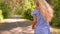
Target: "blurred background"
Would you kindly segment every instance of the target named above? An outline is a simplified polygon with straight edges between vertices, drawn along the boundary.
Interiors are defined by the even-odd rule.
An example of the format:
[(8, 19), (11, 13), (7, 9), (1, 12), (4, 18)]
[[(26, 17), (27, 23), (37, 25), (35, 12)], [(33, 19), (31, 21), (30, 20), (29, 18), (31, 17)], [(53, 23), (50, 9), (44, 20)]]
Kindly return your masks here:
[[(35, 6), (34, 4), (34, 0), (0, 0), (0, 22), (4, 21), (4, 19), (8, 19), (14, 16), (17, 16), (17, 14), (20, 18), (22, 15), (22, 18), (27, 19), (31, 21), (32, 21), (31, 11), (34, 10)], [(59, 29), (60, 29), (60, 0), (46, 0), (52, 7), (54, 11), (54, 16), (51, 23), (51, 27), (53, 27)]]

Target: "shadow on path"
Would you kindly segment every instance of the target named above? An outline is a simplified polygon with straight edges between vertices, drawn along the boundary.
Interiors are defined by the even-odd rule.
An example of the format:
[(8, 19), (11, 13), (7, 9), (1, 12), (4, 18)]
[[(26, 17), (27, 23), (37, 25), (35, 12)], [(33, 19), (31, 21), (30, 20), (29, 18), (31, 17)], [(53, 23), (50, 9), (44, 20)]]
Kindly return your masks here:
[(11, 17), (11, 18), (4, 20), (4, 23), (0, 23), (0, 34), (33, 34), (34, 31), (31, 29), (31, 26), (32, 22), (25, 19), (21, 18), (21, 16), (14, 15), (14, 16)]
[(10, 23), (4, 22), (6, 23), (0, 23), (3, 25), (0, 25), (0, 31), (11, 30), (9, 29), (20, 27), (26, 27), (31, 25), (31, 22), (25, 21), (21, 22), (14, 22)]

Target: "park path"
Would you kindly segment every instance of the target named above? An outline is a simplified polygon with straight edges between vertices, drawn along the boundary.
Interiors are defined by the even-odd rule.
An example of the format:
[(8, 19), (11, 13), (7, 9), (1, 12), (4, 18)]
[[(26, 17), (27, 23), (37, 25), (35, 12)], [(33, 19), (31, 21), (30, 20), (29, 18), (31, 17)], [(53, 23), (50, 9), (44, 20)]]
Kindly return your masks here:
[(6, 19), (7, 21), (3, 23), (1, 23), (2, 25), (0, 27), (0, 34), (33, 34), (33, 30), (31, 28), (31, 22), (30, 21), (26, 21), (26, 19)]
[(33, 34), (34, 31), (31, 29), (31, 26), (32, 22), (26, 19), (24, 19), (20, 17), (20, 18), (15, 16), (9, 19), (5, 19), (2, 24), (1, 22), (0, 25), (0, 34)]
[[(1, 24), (0, 27), (0, 34), (33, 34), (34, 32), (31, 28), (31, 26), (32, 22), (26, 19), (21, 18), (15, 19), (16, 18), (12, 18), (8, 19), (5, 19), (3, 23), (0, 23)], [(58, 29), (50, 28), (52, 33), (53, 34), (56, 34), (57, 31), (56, 30)], [(58, 30), (59, 31), (60, 33), (60, 30)], [(53, 33), (53, 32), (54, 32), (55, 33)]]

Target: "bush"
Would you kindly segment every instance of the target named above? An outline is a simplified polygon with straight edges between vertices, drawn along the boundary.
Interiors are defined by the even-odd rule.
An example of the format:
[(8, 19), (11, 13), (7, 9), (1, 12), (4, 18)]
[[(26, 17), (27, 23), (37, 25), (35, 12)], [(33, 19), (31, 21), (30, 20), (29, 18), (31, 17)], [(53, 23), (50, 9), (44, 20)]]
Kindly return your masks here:
[(0, 22), (4, 20), (3, 19), (2, 10), (0, 10)]
[(34, 3), (34, 1), (32, 0), (24, 0), (24, 4), (20, 6), (16, 9), (15, 14), (21, 15), (25, 18), (31, 20), (32, 20), (31, 11), (35, 8)]
[(11, 11), (9, 5), (4, 2), (0, 2), (0, 9), (2, 10), (2, 14), (4, 18), (8, 18), (9, 16), (9, 12)]
[(13, 14), (21, 15), (23, 11), (22, 7), (18, 7), (15, 11), (15, 13)]
[(24, 16), (23, 14), (24, 18), (31, 20), (32, 20), (31, 11), (31, 9), (27, 9), (29, 10), (25, 11)]
[(52, 2), (51, 0), (54, 11), (54, 17), (52, 21), (52, 25), (56, 27), (60, 27), (60, 0), (52, 0)]

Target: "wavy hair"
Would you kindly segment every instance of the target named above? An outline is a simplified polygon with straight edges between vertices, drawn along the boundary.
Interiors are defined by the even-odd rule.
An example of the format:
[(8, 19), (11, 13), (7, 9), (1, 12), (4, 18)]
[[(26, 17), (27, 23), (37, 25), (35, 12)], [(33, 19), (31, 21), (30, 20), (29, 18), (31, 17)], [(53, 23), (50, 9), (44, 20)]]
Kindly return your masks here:
[(42, 16), (43, 16), (43, 17), (47, 22), (51, 22), (53, 15), (53, 10), (51, 6), (45, 1), (47, 0), (35, 0), (36, 5), (40, 5), (38, 6)]

